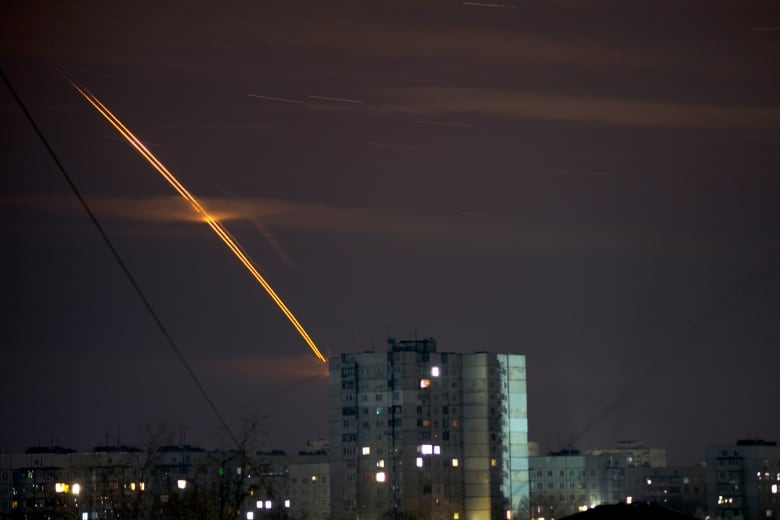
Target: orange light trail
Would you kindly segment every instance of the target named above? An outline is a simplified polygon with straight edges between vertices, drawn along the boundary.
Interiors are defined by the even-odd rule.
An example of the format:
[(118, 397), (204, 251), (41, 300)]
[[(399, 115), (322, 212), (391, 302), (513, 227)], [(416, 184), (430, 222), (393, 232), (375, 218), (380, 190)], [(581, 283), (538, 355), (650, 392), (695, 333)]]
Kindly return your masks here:
[(298, 332), (318, 359), (324, 363), (328, 362), (314, 342), (298, 320), (249, 259), (238, 244), (218, 220), (209, 214), (201, 204), (147, 148), (96, 96), (81, 87), (70, 79), (65, 78), (152, 166), (162, 177), (170, 183), (180, 196), (190, 203), (193, 208), (203, 219), (263, 288), (276, 304)]

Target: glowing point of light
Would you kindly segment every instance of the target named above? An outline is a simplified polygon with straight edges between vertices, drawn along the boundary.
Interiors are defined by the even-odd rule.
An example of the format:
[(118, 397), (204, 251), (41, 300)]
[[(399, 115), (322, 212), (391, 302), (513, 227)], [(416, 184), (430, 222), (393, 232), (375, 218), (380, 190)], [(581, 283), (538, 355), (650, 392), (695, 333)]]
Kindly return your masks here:
[(376, 481), (381, 483), (386, 481), (386, 475), (384, 471), (381, 471), (376, 473)]
[(187, 485), (187, 481), (182, 479), (181, 479), (177, 481), (177, 487), (180, 489), (185, 489)]
[(286, 499), (284, 502), (284, 507), (286, 508), (290, 508), (291, 506), (291, 501), (290, 499)]
[(177, 192), (183, 198), (189, 202), (195, 212), (202, 216), (204, 221), (219, 237), (262, 287), (280, 309), (307, 344), (311, 350), (320, 361), (327, 363), (326, 359), (301, 324), (249, 259), (238, 244), (216, 218), (209, 214), (201, 204), (118, 118), (95, 96), (68, 78), (70, 84), (128, 141)]
[(772, 494), (778, 494), (778, 489), (779, 489), (777, 484), (773, 484), (771, 487), (771, 490)]
[(76, 483), (70, 487), (72, 495), (79, 495), (80, 493), (80, 484)]
[(435, 366), (431, 367), (431, 376), (434, 377), (439, 377), (440, 373), (440, 369), (438, 366)]

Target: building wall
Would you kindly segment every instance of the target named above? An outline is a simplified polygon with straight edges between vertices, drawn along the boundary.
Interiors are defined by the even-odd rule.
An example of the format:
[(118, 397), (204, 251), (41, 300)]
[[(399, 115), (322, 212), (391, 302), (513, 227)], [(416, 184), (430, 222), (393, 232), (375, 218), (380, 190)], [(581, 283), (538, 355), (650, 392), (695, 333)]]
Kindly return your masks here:
[(664, 468), (652, 467), (627, 467), (626, 472), (626, 495), (632, 497), (633, 502), (655, 504), (696, 517), (702, 518), (706, 516), (707, 502), (706, 469), (702, 466), (677, 466)]
[(506, 510), (523, 506), (528, 498), (527, 456), (528, 452), (525, 358), (519, 355), (478, 353), (460, 354), (436, 352), (435, 340), (392, 341), (390, 351), (347, 354), (330, 360), (331, 490), (331, 507), (335, 518), (371, 519), (403, 514), (418, 518), (471, 519), (506, 518)]
[(738, 518), (751, 520), (780, 518), (780, 450), (774, 441), (745, 440), (733, 445), (708, 446), (706, 450), (708, 507), (711, 517), (727, 519)]

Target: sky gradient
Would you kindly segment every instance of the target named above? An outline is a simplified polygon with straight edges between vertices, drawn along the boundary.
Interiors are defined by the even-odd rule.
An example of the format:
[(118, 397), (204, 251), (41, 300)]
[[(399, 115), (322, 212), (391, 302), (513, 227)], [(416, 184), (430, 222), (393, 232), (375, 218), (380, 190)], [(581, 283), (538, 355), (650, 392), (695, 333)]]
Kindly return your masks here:
[[(258, 447), (298, 450), (306, 439), (328, 435), (326, 372), (276, 306), (189, 207), (63, 78), (62, 69), (100, 98), (231, 232), (326, 354), (386, 349), (386, 337), (435, 337), (442, 352), (494, 351), (527, 354), (530, 437), (546, 449), (607, 447), (626, 438), (669, 449), (672, 463), (702, 460), (703, 446), (748, 437), (780, 439), (776, 381), (780, 355), (780, 9), (774, 1), (642, 2), (555, 0), (480, 2), (425, 0), (377, 3), (340, 0), (329, 2), (164, 2), (6, 2), (0, 9), (0, 63), (219, 409), (237, 430), (248, 416), (258, 421)], [(0, 223), (4, 240), (0, 386), (4, 399), (0, 451), (53, 442), (82, 449), (108, 441), (141, 444), (161, 422), (191, 443), (213, 448), (226, 441), (215, 418), (150, 318), (8, 91), (1, 86)]]

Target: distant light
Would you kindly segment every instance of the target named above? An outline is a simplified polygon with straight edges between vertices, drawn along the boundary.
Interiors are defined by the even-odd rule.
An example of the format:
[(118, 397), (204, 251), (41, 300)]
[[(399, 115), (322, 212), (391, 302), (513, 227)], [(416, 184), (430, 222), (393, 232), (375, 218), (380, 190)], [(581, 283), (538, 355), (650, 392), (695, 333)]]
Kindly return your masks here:
[(265, 503), (265, 509), (271, 509), (272, 507), (272, 502), (270, 500), (266, 500)]
[(452, 466), (454, 467), (458, 467), (459, 465), (459, 459), (457, 458), (453, 458), (452, 461)]
[(512, 511), (510, 510), (506, 510), (506, 518), (507, 520), (511, 520), (512, 518)]
[(497, 465), (497, 460), (495, 458), (491, 458), (490, 461), (491, 468), (492, 467), (496, 467)]
[(80, 486), (78, 483), (74, 483), (71, 487), (71, 493), (74, 495), (79, 495), (80, 493)]
[(579, 506), (578, 509), (579, 512), (583, 512), (588, 510), (588, 506), (586, 505), (581, 505), (583, 506)]
[(68, 485), (63, 483), (55, 483), (55, 492), (58, 493), (68, 492)]
[(460, 517), (458, 512), (454, 512), (453, 515), (453, 520), (459, 520)]
[(182, 479), (181, 479), (177, 481), (177, 487), (180, 489), (185, 489), (187, 485), (187, 481)]
[(246, 513), (246, 516), (247, 520), (254, 520), (254, 513), (250, 511)]
[(88, 520), (88, 514), (87, 512), (83, 512), (81, 516), (82, 520)]
[(423, 461), (422, 457), (417, 457), (416, 460), (416, 465), (419, 469), (420, 468), (423, 466)]
[(432, 366), (431, 369), (431, 376), (434, 377), (439, 377), (440, 375), (440, 370), (438, 366)]
[(140, 490), (143, 491), (145, 490), (145, 482), (140, 482), (139, 485)]
[(317, 480), (317, 476), (316, 475), (312, 475), (311, 477), (311, 481), (314, 482), (318, 481)]
[(376, 464), (376, 467), (380, 468), (384, 468), (385, 467), (385, 463), (384, 459), (380, 459)]
[(773, 484), (771, 487), (771, 490), (772, 494), (778, 494), (778, 489), (779, 489), (777, 484)]
[(646, 484), (648, 485), (652, 485), (652, 480), (649, 478), (646, 479)]
[(384, 471), (381, 471), (376, 473), (376, 481), (379, 482), (385, 482), (386, 478), (386, 475)]
[(264, 504), (262, 500), (258, 500), (256, 503), (257, 510), (258, 509), (262, 509), (264, 508)]
[(421, 379), (420, 382), (420, 388), (423, 389), (428, 388), (430, 385), (431, 384), (430, 379)]
[(136, 486), (135, 482), (131, 482), (129, 486), (131, 491), (135, 491), (136, 487)]
[(433, 445), (427, 444), (423, 444), (425, 445), (422, 445), (420, 450), (423, 455), (429, 455), (433, 453)]
[(290, 499), (286, 499), (284, 502), (284, 507), (286, 508), (290, 508), (291, 506), (291, 501)]
[(626, 499), (626, 504), (630, 505), (631, 503), (632, 505), (632, 496), (627, 496)]
[(441, 452), (441, 448), (439, 445), (435, 445), (433, 448), (433, 452), (435, 455), (439, 455)]
[(370, 455), (371, 451), (371, 448), (368, 446), (364, 446), (361, 451), (362, 455)]

